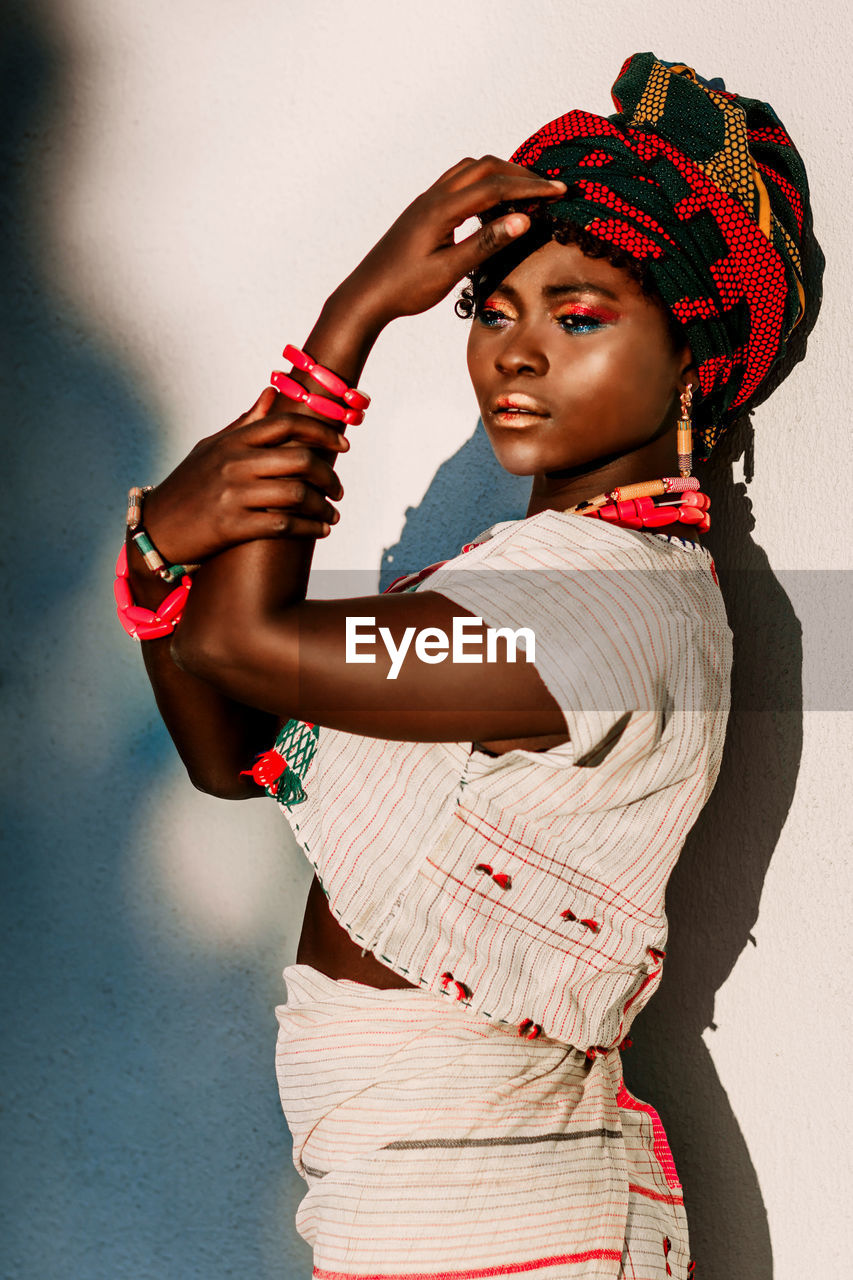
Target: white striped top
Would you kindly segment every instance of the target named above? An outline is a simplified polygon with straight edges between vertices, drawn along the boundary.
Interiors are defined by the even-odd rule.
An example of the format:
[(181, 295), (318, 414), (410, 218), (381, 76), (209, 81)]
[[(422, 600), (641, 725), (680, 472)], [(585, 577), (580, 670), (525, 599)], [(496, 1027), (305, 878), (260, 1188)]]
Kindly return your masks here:
[(548, 1036), (583, 1050), (618, 1044), (659, 983), (667, 931), (663, 895), (678, 854), (718, 776), (729, 708), (731, 635), (709, 550), (677, 538), (616, 527), (597, 519), (548, 510), (526, 519), (497, 523), (416, 585), (446, 596), (493, 627), (533, 628), (536, 669), (565, 716), (570, 742), (545, 751), (513, 750), (494, 758), (465, 743), (417, 743), (368, 738), (323, 727), (303, 781), (306, 799), (283, 810), (323, 885), (333, 912), (353, 938), (411, 981), (469, 1005), (476, 1013), (512, 1024), (532, 1023)]

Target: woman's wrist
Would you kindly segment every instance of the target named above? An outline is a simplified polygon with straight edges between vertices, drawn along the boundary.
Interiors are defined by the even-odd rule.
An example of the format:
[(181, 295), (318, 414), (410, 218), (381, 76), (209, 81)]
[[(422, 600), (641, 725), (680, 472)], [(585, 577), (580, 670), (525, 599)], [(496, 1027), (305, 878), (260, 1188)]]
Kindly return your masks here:
[(132, 537), (132, 531), (127, 530), (126, 541), (128, 579), (131, 591), (136, 603), (144, 608), (156, 609), (173, 589), (173, 585), (169, 585), (147, 566), (140, 551)]
[[(326, 300), (316, 323), (304, 345), (304, 349), (314, 361), (331, 369), (352, 386), (356, 386), (374, 344), (388, 321), (380, 315), (375, 306), (347, 279)], [(325, 390), (308, 375), (304, 375), (320, 393)]]

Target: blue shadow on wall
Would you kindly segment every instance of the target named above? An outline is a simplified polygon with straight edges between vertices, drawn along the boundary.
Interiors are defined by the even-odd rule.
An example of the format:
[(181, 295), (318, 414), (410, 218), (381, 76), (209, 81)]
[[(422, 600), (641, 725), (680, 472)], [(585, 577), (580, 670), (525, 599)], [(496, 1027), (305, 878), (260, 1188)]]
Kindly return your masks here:
[(187, 944), (174, 963), (158, 963), (155, 938), (142, 936), (129, 896), (129, 865), (138, 854), (137, 802), (175, 771), (175, 757), (145, 681), (138, 652), (116, 628), (111, 569), (121, 542), (126, 487), (152, 475), (160, 437), (156, 414), (123, 364), (58, 297), (41, 262), (42, 249), (32, 233), (30, 167), (37, 169), (42, 149), (57, 145), (53, 130), (65, 104), (65, 65), (36, 9), (20, 8), (6, 23), (0, 61), (0, 237), (4, 498), (5, 635), (2, 692), (4, 716), (2, 923), (2, 1053), (3, 1139), (0, 1274), (10, 1280), (197, 1280), (231, 1276), (288, 1279), (310, 1272), (310, 1252), (293, 1230), (293, 1212), (303, 1187), (293, 1170), (273, 1072), (275, 1022), (263, 979), (244, 955), (213, 960)]
[(395, 578), (441, 560), (456, 556), (464, 544), (498, 521), (519, 519), (525, 517), (530, 490), (530, 478), (510, 475), (498, 463), (480, 421), (470, 439), (447, 461), (440, 466), (419, 506), (407, 508), (404, 529), (397, 543), (383, 552), (380, 569), (380, 592)]

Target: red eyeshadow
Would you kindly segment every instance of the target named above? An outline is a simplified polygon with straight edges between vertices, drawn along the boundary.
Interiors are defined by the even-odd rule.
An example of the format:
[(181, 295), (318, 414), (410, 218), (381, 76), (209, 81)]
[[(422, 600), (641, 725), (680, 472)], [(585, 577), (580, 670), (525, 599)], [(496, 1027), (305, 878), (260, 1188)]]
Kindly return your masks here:
[(606, 308), (576, 303), (559, 312), (559, 316), (573, 316), (584, 317), (598, 320), (602, 322), (613, 322), (619, 318), (619, 313)]

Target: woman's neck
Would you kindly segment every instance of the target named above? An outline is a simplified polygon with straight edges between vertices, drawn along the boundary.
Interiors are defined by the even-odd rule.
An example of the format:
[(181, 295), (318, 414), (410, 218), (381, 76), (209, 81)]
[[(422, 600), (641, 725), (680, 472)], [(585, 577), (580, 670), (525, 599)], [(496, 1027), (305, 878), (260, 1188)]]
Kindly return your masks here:
[(611, 491), (617, 487), (667, 476), (678, 476), (675, 426), (671, 429), (626, 454), (599, 458), (576, 467), (534, 474), (527, 512), (528, 517), (545, 510), (565, 511), (598, 494)]

